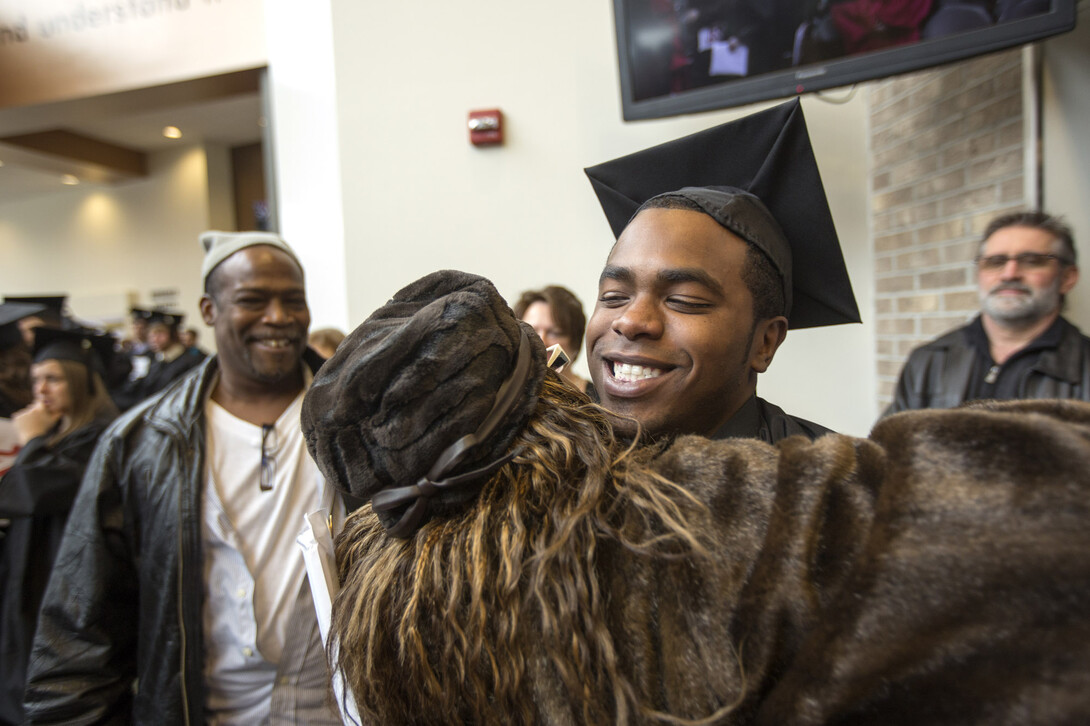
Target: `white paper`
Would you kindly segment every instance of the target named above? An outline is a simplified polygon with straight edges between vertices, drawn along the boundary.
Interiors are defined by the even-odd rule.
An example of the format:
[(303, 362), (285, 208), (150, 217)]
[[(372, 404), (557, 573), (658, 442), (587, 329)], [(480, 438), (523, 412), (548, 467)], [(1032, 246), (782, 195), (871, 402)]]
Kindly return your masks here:
[(729, 41), (718, 41), (712, 43), (712, 49), (709, 74), (714, 76), (721, 75), (745, 76), (748, 72), (748, 46), (735, 42), (733, 44)]
[[(305, 516), (306, 526), (297, 538), (297, 542), (301, 547), (323, 643), (328, 649), (331, 618), (332, 602), (339, 589), (332, 535), (328, 525), (329, 515), (327, 510), (322, 509)], [(341, 712), (342, 721), (346, 724), (361, 724), (357, 706), (350, 694), (346, 694), (343, 676), (339, 671), (333, 675), (332, 685), (336, 702)]]
[(150, 356), (134, 356), (130, 358), (132, 368), (128, 378), (131, 380), (135, 380), (146, 377), (149, 370), (151, 361)]
[(697, 48), (698, 52), (703, 52), (710, 49), (715, 38), (713, 32), (712, 28), (709, 27), (699, 28), (697, 35)]

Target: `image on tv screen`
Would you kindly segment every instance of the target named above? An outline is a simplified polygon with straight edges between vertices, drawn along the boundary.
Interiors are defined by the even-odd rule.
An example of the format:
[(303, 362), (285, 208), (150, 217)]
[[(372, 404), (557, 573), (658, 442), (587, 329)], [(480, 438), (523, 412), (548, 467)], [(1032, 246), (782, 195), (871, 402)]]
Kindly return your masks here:
[[(688, 94), (697, 90), (760, 78), (780, 76), (780, 85), (744, 93), (745, 100), (812, 90), (805, 79), (826, 74), (827, 69), (845, 61), (854, 61), (849, 82), (947, 61), (953, 48), (958, 58), (998, 49), (1074, 27), (1074, 0), (615, 0), (618, 28), (627, 105)], [(664, 115), (691, 109), (666, 105)], [(911, 56), (893, 51), (917, 48)], [(863, 65), (865, 57), (874, 57), (872, 66)], [(846, 80), (834, 74), (830, 83)]]

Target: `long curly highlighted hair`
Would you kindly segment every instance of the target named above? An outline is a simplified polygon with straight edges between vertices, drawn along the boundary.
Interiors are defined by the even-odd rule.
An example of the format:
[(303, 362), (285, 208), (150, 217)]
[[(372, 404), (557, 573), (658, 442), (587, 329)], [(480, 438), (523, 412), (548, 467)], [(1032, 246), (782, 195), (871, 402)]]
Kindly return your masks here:
[(708, 551), (689, 525), (708, 513), (692, 496), (645, 466), (657, 450), (617, 441), (607, 413), (549, 373), (534, 415), (514, 444), (522, 452), (484, 485), (477, 500), (460, 514), (434, 519), (407, 541), (389, 538), (368, 505), (353, 514), (336, 542), (342, 588), (333, 606), (334, 668), (341, 670), (366, 722), (385, 723), (531, 723), (535, 720), (534, 685), (527, 672), (532, 660), (551, 669), (566, 692), (562, 696), (575, 722), (624, 724), (634, 720), (692, 723), (653, 711), (635, 691), (621, 663), (606, 619), (608, 593), (602, 591), (601, 545), (611, 540), (634, 556), (705, 559)]

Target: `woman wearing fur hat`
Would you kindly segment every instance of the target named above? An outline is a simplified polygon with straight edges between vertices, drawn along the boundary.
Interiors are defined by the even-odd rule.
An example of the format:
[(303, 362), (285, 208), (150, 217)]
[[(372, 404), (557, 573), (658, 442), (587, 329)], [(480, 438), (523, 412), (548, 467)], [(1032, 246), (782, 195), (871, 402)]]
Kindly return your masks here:
[(490, 282), (464, 273), (433, 273), (403, 290), (352, 333), (317, 376), (304, 404), (303, 425), (309, 448), (330, 482), (371, 502), (352, 515), (336, 543), (341, 589), (333, 605), (334, 662), (368, 724), (429, 723), (721, 723), (730, 724), (1082, 722), (1090, 715), (1090, 620), (1086, 606), (1090, 585), (1090, 409), (1074, 403), (1016, 403), (989, 410), (917, 412), (882, 421), (869, 440), (830, 435), (812, 443), (796, 436), (774, 448), (759, 441), (680, 438), (639, 445), (615, 437), (610, 416), (545, 370), (543, 346), (527, 325), (519, 325)]

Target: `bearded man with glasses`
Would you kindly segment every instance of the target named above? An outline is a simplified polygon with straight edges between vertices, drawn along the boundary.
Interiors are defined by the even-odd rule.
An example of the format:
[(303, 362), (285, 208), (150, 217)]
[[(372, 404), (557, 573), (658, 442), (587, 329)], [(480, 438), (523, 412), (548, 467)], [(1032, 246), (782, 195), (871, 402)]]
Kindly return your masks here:
[(955, 407), (965, 401), (981, 399), (1068, 398), (1090, 400), (1090, 340), (1061, 315), (1065, 296), (1079, 280), (1072, 231), (1062, 220), (1042, 212), (1022, 212), (997, 217), (987, 226), (975, 260), (981, 311), (971, 322), (914, 350), (902, 370), (893, 402), (884, 415), (910, 409)]

